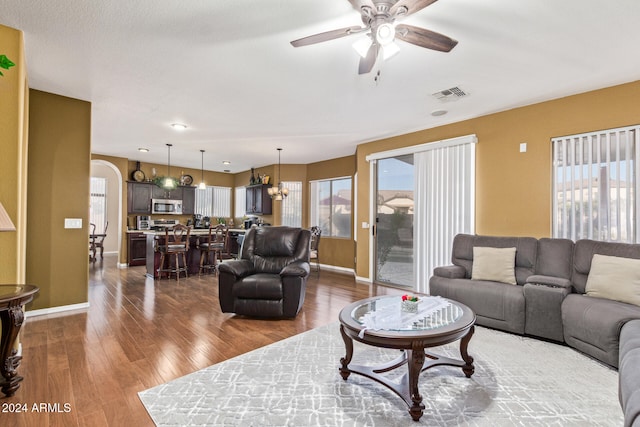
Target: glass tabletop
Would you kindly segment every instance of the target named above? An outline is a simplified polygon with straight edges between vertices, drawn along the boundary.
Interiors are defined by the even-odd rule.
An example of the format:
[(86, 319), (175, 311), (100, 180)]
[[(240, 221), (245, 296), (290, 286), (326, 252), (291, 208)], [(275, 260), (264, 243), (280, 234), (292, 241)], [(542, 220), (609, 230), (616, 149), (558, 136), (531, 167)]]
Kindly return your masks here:
[(355, 307), (351, 313), (352, 319), (367, 329), (394, 331), (412, 331), (431, 330), (451, 325), (463, 316), (463, 309), (452, 301), (439, 297), (429, 296), (421, 297), (417, 304), (416, 312), (403, 311), (402, 296), (387, 296), (363, 303)]

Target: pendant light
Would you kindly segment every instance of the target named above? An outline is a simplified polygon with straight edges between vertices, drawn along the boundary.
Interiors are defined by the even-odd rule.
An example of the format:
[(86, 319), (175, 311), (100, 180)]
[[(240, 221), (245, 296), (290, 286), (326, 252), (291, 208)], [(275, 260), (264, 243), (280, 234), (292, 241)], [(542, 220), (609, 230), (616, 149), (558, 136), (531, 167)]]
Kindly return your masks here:
[(164, 181), (163, 186), (163, 188), (170, 190), (175, 188), (176, 184), (175, 179), (171, 178), (170, 171), (170, 153), (172, 145), (173, 144), (167, 143), (168, 151), (168, 163), (167, 176)]
[(199, 189), (204, 190), (206, 189), (206, 185), (204, 181), (204, 154), (205, 150), (200, 150), (201, 154), (201, 159), (202, 157), (201, 164), (201, 181), (198, 187)]
[(282, 185), (281, 178), (281, 162), (280, 157), (282, 148), (277, 148), (278, 152), (278, 178), (279, 178), (277, 186), (275, 185), (268, 189), (268, 193), (272, 199), (277, 200), (282, 200), (288, 196), (289, 190)]

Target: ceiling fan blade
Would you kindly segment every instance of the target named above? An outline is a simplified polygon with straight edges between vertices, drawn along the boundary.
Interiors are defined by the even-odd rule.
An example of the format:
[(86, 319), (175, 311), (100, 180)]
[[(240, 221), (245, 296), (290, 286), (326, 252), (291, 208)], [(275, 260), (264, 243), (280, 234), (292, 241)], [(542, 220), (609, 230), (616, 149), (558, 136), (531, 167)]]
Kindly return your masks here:
[(300, 47), (327, 41), (351, 35), (357, 33), (362, 32), (368, 28), (357, 26), (352, 26), (344, 28), (320, 33), (295, 40), (290, 42), (294, 47)]
[(418, 27), (402, 24), (396, 25), (396, 38), (415, 45), (429, 49), (445, 52), (449, 52), (457, 45), (458, 41), (442, 34)]
[(392, 17), (404, 8), (407, 10), (403, 15), (401, 12), (401, 15), (406, 16), (410, 15), (428, 6), (437, 1), (438, 0), (399, 0), (392, 6), (389, 11)]
[(366, 57), (362, 57), (360, 60), (358, 74), (366, 74), (370, 72), (373, 68), (375, 64), (377, 57), (379, 49), (378, 45), (374, 43), (368, 49)]
[(362, 10), (362, 7), (368, 7), (375, 11), (377, 9), (376, 8), (372, 0), (348, 0), (351, 4), (353, 8), (359, 12), (363, 11)]

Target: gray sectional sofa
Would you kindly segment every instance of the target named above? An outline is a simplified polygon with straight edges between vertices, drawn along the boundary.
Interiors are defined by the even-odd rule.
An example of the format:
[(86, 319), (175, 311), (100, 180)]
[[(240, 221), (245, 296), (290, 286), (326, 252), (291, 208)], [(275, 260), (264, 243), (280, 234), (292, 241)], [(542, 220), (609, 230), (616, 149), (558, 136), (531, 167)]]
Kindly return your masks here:
[[(533, 336), (564, 343), (619, 370), (620, 386), (620, 400), (625, 416), (625, 425), (640, 427), (640, 370), (636, 368), (640, 362), (640, 306), (585, 294), (594, 254), (625, 258), (640, 259), (640, 245), (580, 240), (576, 243), (565, 239), (483, 236), (460, 234), (454, 238), (452, 253), (452, 265), (435, 268), (429, 282), (430, 293), (459, 301), (476, 311), (477, 324), (514, 333)], [(516, 248), (513, 272), (516, 285), (484, 278), (474, 264), (474, 252), (488, 248)], [(613, 288), (620, 283), (610, 283)], [(481, 252), (476, 252), (479, 260)]]

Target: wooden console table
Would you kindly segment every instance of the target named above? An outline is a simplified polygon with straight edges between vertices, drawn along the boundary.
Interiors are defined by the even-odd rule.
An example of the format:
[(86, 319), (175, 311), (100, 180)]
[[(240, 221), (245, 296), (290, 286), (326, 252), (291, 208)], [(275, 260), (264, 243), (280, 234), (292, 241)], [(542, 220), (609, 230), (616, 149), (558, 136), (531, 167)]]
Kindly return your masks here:
[(22, 307), (33, 299), (34, 295), (39, 291), (38, 287), (31, 285), (6, 285), (0, 285), (0, 318), (2, 326), (2, 333), (0, 343), (0, 374), (2, 374), (0, 381), (1, 391), (8, 397), (13, 396), (19, 387), (23, 377), (17, 375), (17, 369), (22, 358), (13, 347), (24, 320), (24, 315)]

